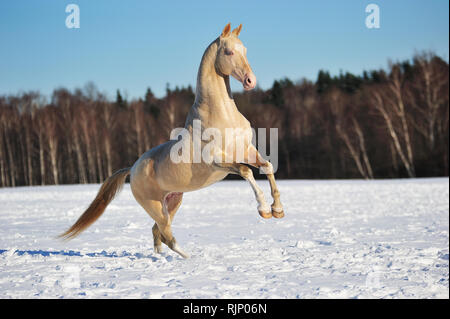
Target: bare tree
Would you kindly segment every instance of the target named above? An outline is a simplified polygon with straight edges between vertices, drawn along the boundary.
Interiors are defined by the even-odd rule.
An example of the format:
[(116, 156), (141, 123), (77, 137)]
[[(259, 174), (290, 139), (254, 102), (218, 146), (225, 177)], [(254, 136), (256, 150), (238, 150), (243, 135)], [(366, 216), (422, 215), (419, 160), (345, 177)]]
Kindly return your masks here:
[(14, 147), (14, 136), (17, 135), (18, 124), (19, 122), (19, 117), (17, 109), (9, 108), (6, 112), (2, 112), (3, 131), (3, 135), (5, 143), (5, 152), (3, 152), (7, 154), (8, 163), (9, 179), (10, 181), (9, 186), (16, 187), (16, 182), (18, 178), (18, 163), (20, 163), (19, 157), (14, 155), (18, 152)]
[(408, 114), (407, 114), (403, 94), (404, 75), (398, 65), (391, 64), (391, 72), (389, 82), (384, 86), (372, 89), (373, 104), (376, 110), (382, 115), (387, 129), (392, 139), (395, 148), (410, 178), (411, 177), (415, 177), (415, 170), (413, 153), (408, 121)]
[(99, 116), (101, 120), (101, 125), (102, 129), (101, 131), (101, 135), (103, 142), (106, 165), (107, 170), (106, 175), (108, 176), (112, 175), (113, 169), (113, 147), (112, 142), (113, 136), (113, 132), (116, 126), (116, 120), (113, 114), (112, 106), (108, 105), (103, 105)]
[(142, 154), (144, 153), (144, 139), (145, 141), (144, 124), (143, 122), (144, 118), (144, 114), (142, 102), (132, 103), (131, 107), (134, 117), (134, 127), (136, 135), (136, 148), (137, 154), (141, 155)]
[(93, 111), (90, 107), (90, 105), (83, 105), (78, 108), (79, 110), (77, 120), (79, 127), (81, 142), (84, 147), (85, 153), (87, 158), (87, 162), (88, 182), (96, 182), (97, 178), (96, 165), (94, 143), (94, 137), (96, 133), (96, 120), (95, 115)]
[(64, 96), (60, 99), (58, 107), (62, 108), (62, 113), (63, 115), (67, 142), (69, 145), (70, 150), (74, 152), (76, 156), (76, 165), (77, 169), (78, 183), (84, 184), (88, 182), (86, 171), (84, 156), (84, 151), (81, 142), (79, 126), (76, 120), (76, 116), (73, 114), (75, 106), (71, 100), (70, 96)]
[(412, 117), (412, 123), (419, 133), (423, 135), (427, 142), (429, 150), (433, 151), (435, 147), (439, 125), (439, 119), (445, 119), (448, 123), (448, 118), (445, 117), (445, 113), (448, 108), (448, 65), (433, 54), (426, 51), (426, 53), (417, 54), (414, 58), (414, 64), (417, 68), (416, 76), (409, 91), (409, 101), (411, 105), (417, 112), (416, 118)]
[(331, 108), (335, 118), (335, 124), (338, 135), (346, 146), (359, 172), (364, 179), (373, 179), (373, 173), (366, 148), (364, 134), (354, 114), (357, 112), (350, 106), (347, 98), (345, 98), (341, 92), (336, 89), (329, 94)]
[(45, 186), (46, 182), (46, 173), (45, 150), (46, 144), (45, 140), (46, 132), (46, 114), (45, 110), (40, 110), (36, 112), (34, 117), (33, 126), (37, 134), (38, 138), (39, 157), (40, 179), (40, 184)]
[(54, 184), (59, 184), (59, 164), (58, 166), (59, 158), (59, 144), (60, 134), (59, 127), (58, 122), (59, 124), (59, 119), (58, 114), (54, 108), (48, 109), (46, 123), (45, 121), (46, 134), (48, 146), (48, 151), (50, 159), (51, 169)]

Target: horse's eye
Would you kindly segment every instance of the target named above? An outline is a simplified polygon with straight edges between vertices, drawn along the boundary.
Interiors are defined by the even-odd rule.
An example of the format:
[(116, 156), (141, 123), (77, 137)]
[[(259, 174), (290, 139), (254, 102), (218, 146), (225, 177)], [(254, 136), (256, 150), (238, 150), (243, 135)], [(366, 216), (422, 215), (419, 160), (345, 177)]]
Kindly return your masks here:
[(226, 55), (232, 55), (235, 53), (233, 51), (229, 49), (225, 49), (225, 51), (224, 51)]

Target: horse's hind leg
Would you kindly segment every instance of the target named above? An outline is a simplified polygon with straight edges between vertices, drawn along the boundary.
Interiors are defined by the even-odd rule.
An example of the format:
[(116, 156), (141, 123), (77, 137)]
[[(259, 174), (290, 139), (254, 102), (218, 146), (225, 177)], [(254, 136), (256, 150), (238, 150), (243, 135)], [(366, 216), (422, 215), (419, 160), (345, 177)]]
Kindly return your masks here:
[(167, 223), (165, 224), (157, 224), (159, 230), (161, 235), (161, 238), (162, 242), (166, 244), (169, 248), (177, 253), (184, 258), (189, 258), (189, 255), (181, 249), (177, 243), (175, 238), (172, 233), (171, 226), (171, 225)]
[(154, 246), (155, 252), (159, 253), (162, 252), (161, 242), (165, 244), (171, 249), (179, 254), (184, 258), (190, 257), (184, 252), (181, 249), (177, 244), (171, 230), (171, 222), (177, 209), (181, 203), (181, 192), (180, 195), (169, 198), (169, 202), (165, 196), (163, 200), (139, 200), (137, 197), (139, 203), (154, 220), (155, 224), (152, 229), (154, 240)]
[(152, 229), (154, 240), (154, 246), (155, 252), (159, 253), (162, 252), (161, 242), (165, 244), (171, 249), (179, 254), (184, 258), (190, 257), (178, 245), (175, 238), (172, 233), (171, 224), (174, 216), (181, 203), (182, 193), (170, 193), (163, 197), (163, 201), (152, 200), (140, 202), (144, 208), (155, 221), (155, 224)]
[[(182, 197), (183, 193), (171, 193), (166, 196), (164, 200), (168, 203), (167, 208), (168, 215), (170, 216), (170, 222), (172, 222), (177, 211), (180, 206), (182, 201)], [(162, 241), (167, 245), (169, 244), (162, 235), (156, 222), (152, 228), (153, 237), (154, 241), (154, 248), (155, 252), (160, 253), (162, 252)], [(164, 223), (159, 223), (162, 224)]]
[(181, 204), (182, 197), (183, 193), (172, 192), (166, 195), (163, 200), (162, 207), (163, 213), (165, 217), (161, 222), (156, 221), (159, 231), (161, 235), (161, 241), (167, 245), (171, 249), (179, 254), (184, 258), (189, 258), (189, 255), (182, 250), (178, 245), (175, 238), (172, 233), (171, 226), (172, 221), (177, 210)]
[(154, 244), (154, 251), (157, 253), (162, 253), (162, 241), (161, 234), (158, 227), (157, 223), (156, 222), (152, 228), (152, 229)]

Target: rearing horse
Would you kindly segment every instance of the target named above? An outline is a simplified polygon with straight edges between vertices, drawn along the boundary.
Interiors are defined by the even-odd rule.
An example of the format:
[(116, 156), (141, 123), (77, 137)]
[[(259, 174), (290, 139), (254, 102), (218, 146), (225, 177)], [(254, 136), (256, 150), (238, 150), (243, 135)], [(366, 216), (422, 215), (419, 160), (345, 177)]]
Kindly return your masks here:
[[(194, 154), (193, 139), (194, 121), (200, 121), (202, 129), (213, 128), (225, 136), (227, 128), (238, 128), (242, 132), (240, 137), (244, 144), (243, 158), (238, 161), (233, 161), (236, 157), (229, 152), (234, 152), (227, 143), (218, 143), (211, 151), (215, 160), (208, 162), (174, 162), (171, 158), (171, 149), (179, 141), (171, 140), (144, 153), (132, 167), (118, 170), (103, 183), (95, 199), (72, 227), (59, 236), (68, 239), (75, 237), (97, 220), (122, 187), (129, 174), (131, 189), (136, 200), (155, 221), (153, 228), (154, 250), (160, 254), (163, 243), (186, 259), (188, 256), (178, 245), (172, 233), (171, 226), (175, 214), (181, 204), (183, 193), (203, 188), (223, 179), (229, 174), (238, 174), (250, 183), (257, 201), (259, 214), (264, 218), (276, 217), (281, 218), (284, 214), (271, 163), (265, 160), (251, 142), (252, 133), (249, 121), (238, 111), (232, 96), (229, 81), (230, 75), (242, 83), (245, 90), (252, 90), (256, 85), (256, 78), (246, 58), (246, 49), (238, 38), (242, 25), (231, 31), (230, 24), (227, 24), (219, 37), (210, 44), (203, 55), (198, 72), (195, 101), (188, 114), (185, 124), (185, 129), (188, 133), (191, 156)], [(267, 176), (270, 184), (273, 201), (271, 208), (266, 202), (262, 191), (256, 183), (252, 171), (246, 164), (260, 168)], [(203, 140), (201, 146), (206, 145)]]

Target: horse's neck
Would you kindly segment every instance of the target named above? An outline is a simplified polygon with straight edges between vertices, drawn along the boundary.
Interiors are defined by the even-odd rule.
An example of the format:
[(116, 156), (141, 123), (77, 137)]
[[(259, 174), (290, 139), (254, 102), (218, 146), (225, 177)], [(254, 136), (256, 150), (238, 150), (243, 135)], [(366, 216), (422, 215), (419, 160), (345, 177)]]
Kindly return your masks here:
[(226, 117), (231, 115), (237, 110), (232, 97), (229, 81), (229, 76), (224, 76), (217, 73), (215, 66), (215, 59), (218, 47), (218, 40), (216, 40), (208, 47), (204, 54), (200, 65), (197, 79), (196, 96), (194, 106), (196, 108), (203, 111), (202, 114), (215, 114), (214, 118), (222, 115), (226, 121)]

